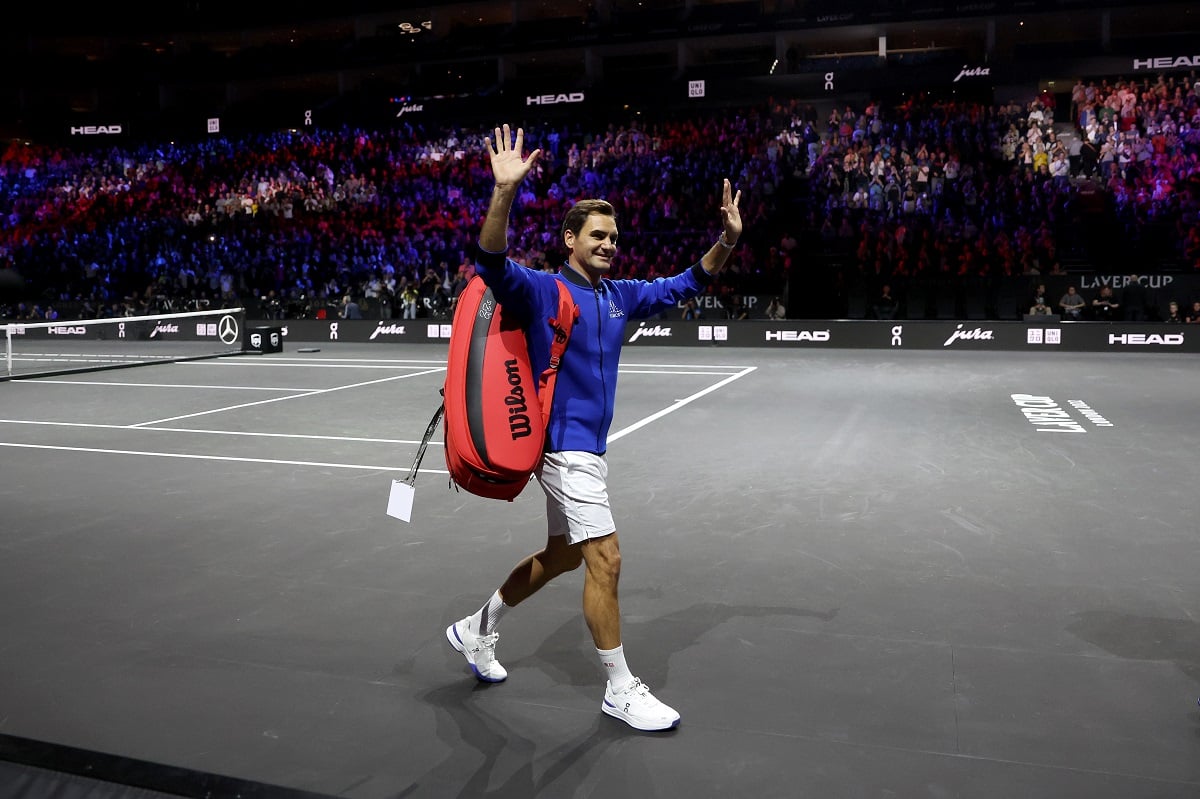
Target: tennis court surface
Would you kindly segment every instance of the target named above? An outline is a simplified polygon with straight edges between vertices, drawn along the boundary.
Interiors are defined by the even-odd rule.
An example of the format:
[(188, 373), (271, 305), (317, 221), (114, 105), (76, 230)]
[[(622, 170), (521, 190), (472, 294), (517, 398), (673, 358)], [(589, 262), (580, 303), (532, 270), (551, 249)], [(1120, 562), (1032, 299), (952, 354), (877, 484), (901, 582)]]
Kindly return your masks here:
[(443, 636), (446, 625), (478, 608), (518, 560), (544, 543), (543, 498), (535, 483), (511, 504), (474, 497), (449, 487), (438, 433), (421, 466), (411, 524), (385, 515), (391, 480), (406, 476), (439, 398), (446, 349), (433, 345), (322, 345), (320, 353), (235, 356), (0, 383), (0, 758), (0, 783), (34, 796), (643, 797), (910, 797), (1156, 799), (1200, 796), (1200, 592), (1197, 588), (1198, 355), (654, 348), (626, 351), (610, 450), (610, 489), (622, 543), (624, 642), (631, 669), (683, 715), (677, 731), (645, 735), (600, 712), (604, 680), (580, 612), (581, 571), (566, 575), (504, 618), (498, 654), (511, 676), (501, 685), (478, 684)]

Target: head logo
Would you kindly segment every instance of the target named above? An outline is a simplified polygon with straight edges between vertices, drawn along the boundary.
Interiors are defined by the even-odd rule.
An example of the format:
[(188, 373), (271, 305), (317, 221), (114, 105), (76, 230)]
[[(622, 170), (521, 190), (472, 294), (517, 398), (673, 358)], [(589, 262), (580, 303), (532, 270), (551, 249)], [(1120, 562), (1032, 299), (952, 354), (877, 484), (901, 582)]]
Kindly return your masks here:
[(1109, 344), (1118, 344), (1136, 346), (1158, 345), (1169, 346), (1181, 346), (1184, 342), (1184, 334), (1180, 333), (1166, 334), (1143, 334), (1131, 333), (1129, 334), (1109, 334)]
[(535, 96), (526, 96), (526, 106), (534, 105), (543, 106), (570, 103), (582, 103), (585, 98), (584, 92), (570, 92), (572, 93), (546, 94)]
[(629, 343), (643, 337), (652, 338), (668, 338), (672, 335), (670, 327), (665, 327), (658, 325), (651, 327), (645, 327), (642, 322), (629, 339)]
[(240, 333), (237, 321), (232, 315), (224, 315), (221, 319), (218, 326), (218, 335), (223, 344), (230, 345), (237, 341)]
[(817, 330), (813, 331), (801, 330), (784, 330), (780, 331), (765, 331), (765, 341), (797, 342), (801, 341), (822, 342), (826, 342), (830, 340), (830, 330)]
[(1200, 56), (1180, 56), (1176, 57), (1161, 57), (1145, 59), (1133, 59), (1133, 67), (1135, 71), (1148, 69), (1159, 70), (1182, 68), (1193, 68), (1200, 67)]

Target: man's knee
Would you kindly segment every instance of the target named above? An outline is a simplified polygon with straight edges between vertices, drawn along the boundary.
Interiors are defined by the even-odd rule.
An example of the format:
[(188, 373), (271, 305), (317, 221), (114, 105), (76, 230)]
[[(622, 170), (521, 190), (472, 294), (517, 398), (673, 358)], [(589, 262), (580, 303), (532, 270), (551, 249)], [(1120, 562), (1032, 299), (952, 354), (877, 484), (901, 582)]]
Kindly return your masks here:
[(545, 560), (544, 566), (555, 575), (575, 570), (583, 563), (584, 555), (581, 545), (571, 545), (566, 542), (565, 536), (552, 536), (544, 550)]
[(615, 533), (602, 538), (585, 541), (581, 545), (583, 559), (586, 563), (589, 573), (599, 578), (611, 579), (614, 583), (619, 576), (621, 564), (621, 555), (617, 538)]

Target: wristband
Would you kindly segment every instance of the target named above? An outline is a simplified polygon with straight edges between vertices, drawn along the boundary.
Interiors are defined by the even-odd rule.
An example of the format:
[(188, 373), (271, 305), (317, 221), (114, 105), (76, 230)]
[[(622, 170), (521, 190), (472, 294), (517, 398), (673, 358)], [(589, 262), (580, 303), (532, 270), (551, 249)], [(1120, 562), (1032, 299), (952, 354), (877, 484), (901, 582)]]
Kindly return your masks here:
[(731, 250), (735, 248), (736, 244), (729, 244), (726, 239), (724, 231), (722, 231), (717, 240), (718, 244), (727, 250)]

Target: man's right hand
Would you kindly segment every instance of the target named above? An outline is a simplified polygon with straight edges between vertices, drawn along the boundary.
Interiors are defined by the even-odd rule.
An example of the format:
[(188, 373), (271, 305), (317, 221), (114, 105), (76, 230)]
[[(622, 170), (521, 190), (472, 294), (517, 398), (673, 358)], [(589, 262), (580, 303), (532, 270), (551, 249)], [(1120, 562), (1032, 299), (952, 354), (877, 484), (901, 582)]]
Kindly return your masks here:
[(485, 137), (493, 173), (497, 186), (515, 187), (523, 181), (541, 155), (541, 149), (533, 150), (526, 159), (522, 157), (523, 139), (523, 128), (517, 128), (514, 141), (509, 124), (496, 128), (494, 139)]

